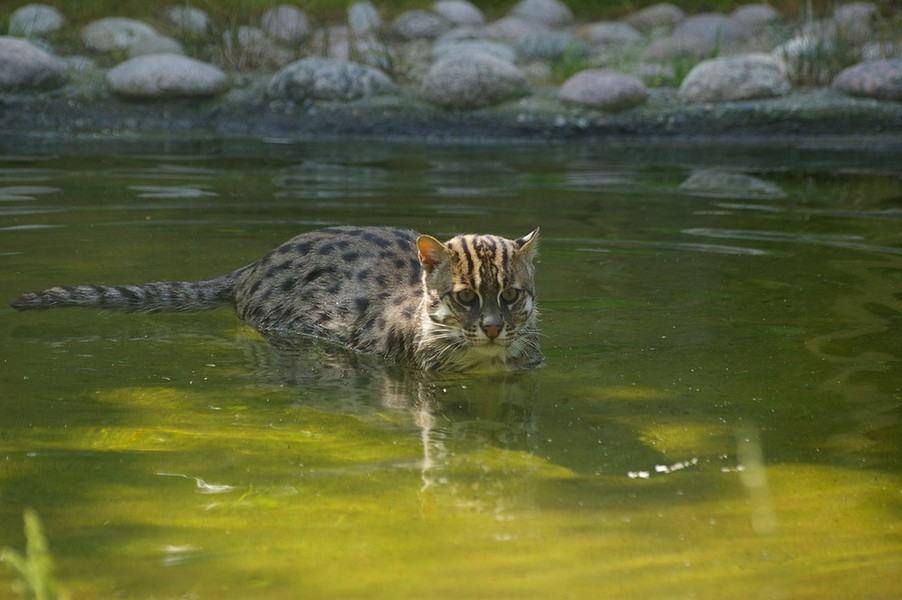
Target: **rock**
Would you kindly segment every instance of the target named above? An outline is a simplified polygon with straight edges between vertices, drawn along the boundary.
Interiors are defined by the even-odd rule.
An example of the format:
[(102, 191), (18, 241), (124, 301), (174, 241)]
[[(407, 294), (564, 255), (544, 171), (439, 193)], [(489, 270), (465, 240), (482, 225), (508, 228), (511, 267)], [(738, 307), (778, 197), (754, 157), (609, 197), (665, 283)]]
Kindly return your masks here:
[(510, 15), (516, 17), (539, 23), (552, 28), (567, 26), (573, 22), (573, 14), (567, 6), (558, 0), (521, 0), (511, 10)]
[(879, 10), (875, 4), (868, 2), (852, 2), (838, 6), (833, 13), (832, 20), (837, 28), (837, 32), (843, 37), (845, 42), (862, 43), (868, 40), (875, 30), (875, 25), (879, 17)]
[(488, 40), (466, 39), (450, 39), (437, 42), (431, 49), (430, 54), (433, 60), (440, 60), (453, 54), (458, 53), (480, 53), (493, 55), (500, 59), (513, 64), (517, 60), (517, 55), (513, 48), (506, 44)]
[(643, 36), (633, 27), (625, 23), (607, 22), (598, 22), (585, 25), (577, 30), (577, 35), (592, 45), (604, 48), (627, 48), (641, 44), (644, 40)]
[(492, 39), (512, 43), (527, 36), (540, 34), (552, 31), (548, 27), (542, 24), (513, 16), (508, 16), (493, 22), (487, 25), (484, 32), (486, 36)]
[(657, 31), (672, 31), (685, 17), (684, 11), (670, 3), (658, 3), (637, 12), (625, 18), (623, 21), (642, 33), (648, 34)]
[(380, 70), (353, 62), (327, 58), (306, 58), (287, 65), (274, 75), (268, 84), (267, 93), (270, 98), (300, 102), (323, 100), (333, 100), (348, 101), (363, 97), (396, 93), (397, 89), (394, 83)]
[(450, 24), (454, 26), (475, 26), (484, 24), (485, 20), (483, 12), (476, 6), (466, 0), (437, 0), (432, 6), (432, 10)]
[(736, 47), (750, 37), (752, 32), (748, 26), (734, 18), (714, 13), (704, 13), (686, 18), (676, 26), (673, 32), (673, 37), (679, 37), (702, 39), (714, 51)]
[(187, 6), (178, 5), (170, 7), (165, 14), (167, 19), (183, 33), (202, 35), (206, 33), (210, 27), (210, 22), (207, 13), (199, 9)]
[(259, 28), (247, 26), (240, 26), (237, 30), (225, 32), (223, 36), (223, 43), (220, 50), (222, 54), (221, 60), (232, 67), (241, 70), (245, 69), (282, 67), (295, 58), (294, 53), (277, 45)]
[(421, 82), (420, 91), (423, 97), (432, 104), (448, 108), (463, 108), (468, 109), (489, 106), (526, 95), (528, 91), (526, 78), (522, 72), (514, 65), (493, 55), (479, 52), (453, 54), (435, 63)]
[(885, 100), (902, 101), (902, 58), (893, 58), (895, 59), (876, 60), (858, 64), (844, 70), (835, 77), (831, 85), (832, 89), (847, 95)]
[(664, 61), (671, 60), (675, 57), (686, 57), (696, 59), (709, 58), (726, 51), (735, 51), (752, 35), (752, 31), (745, 25), (733, 18), (713, 13), (706, 13), (687, 18), (676, 27), (670, 36), (653, 42), (643, 53), (643, 58), (652, 61)]
[(382, 26), (382, 20), (378, 11), (374, 5), (368, 1), (357, 1), (349, 7), (347, 12), (348, 18), (348, 23), (351, 33), (358, 36), (372, 34), (379, 30)]
[(404, 40), (426, 39), (432, 39), (436, 38), (450, 29), (449, 23), (436, 14), (422, 10), (408, 10), (397, 16), (392, 23), (392, 30)]
[(737, 199), (777, 199), (785, 197), (785, 192), (775, 183), (756, 177), (740, 173), (710, 169), (701, 169), (693, 172), (678, 188), (682, 192), (695, 196)]
[(610, 111), (618, 111), (637, 106), (646, 102), (648, 95), (646, 88), (640, 80), (632, 76), (605, 69), (589, 69), (577, 73), (564, 82), (559, 91), (559, 98), (568, 102), (579, 104)]
[(83, 28), (81, 32), (81, 39), (88, 48), (99, 51), (106, 52), (117, 50), (126, 50), (142, 37), (150, 37), (158, 34), (150, 25), (133, 19), (117, 17), (107, 17), (93, 22)]
[(731, 17), (743, 24), (753, 31), (759, 31), (781, 19), (780, 13), (770, 5), (762, 3), (755, 3), (741, 6), (732, 12)]
[(547, 31), (528, 35), (514, 42), (514, 49), (518, 57), (524, 61), (541, 60), (552, 60), (566, 56), (586, 56), (589, 51), (587, 44), (582, 40), (569, 33), (560, 31)]
[(694, 67), (685, 78), (679, 90), (679, 98), (691, 102), (718, 102), (764, 98), (786, 95), (791, 87), (786, 78), (781, 63), (768, 55), (760, 54), (749, 54), (731, 57), (719, 58), (703, 61)]
[(158, 54), (162, 53), (175, 54), (184, 54), (184, 50), (178, 41), (168, 36), (156, 34), (154, 35), (137, 38), (133, 44), (128, 49), (128, 53), (129, 57), (133, 57), (150, 54)]
[(308, 38), (310, 34), (309, 20), (306, 13), (295, 6), (287, 5), (281, 5), (264, 12), (261, 21), (261, 28), (269, 37), (279, 42), (290, 44), (299, 42)]
[(9, 35), (27, 37), (36, 36), (57, 31), (61, 29), (65, 23), (65, 18), (57, 9), (51, 6), (40, 4), (28, 4), (17, 9), (9, 16)]
[(28, 41), (11, 37), (0, 37), (0, 91), (48, 90), (58, 87), (65, 83), (68, 77), (68, 68), (67, 63), (51, 55)]
[(107, 74), (107, 81), (115, 93), (131, 98), (156, 99), (179, 97), (206, 97), (215, 96), (226, 89), (226, 76), (221, 70), (212, 65), (177, 54), (153, 54), (132, 58), (112, 68)]
[(391, 70), (397, 63), (398, 57), (394, 49), (379, 41), (375, 36), (362, 34), (353, 35), (349, 27), (341, 26), (334, 26), (317, 29), (313, 34), (310, 44), (318, 56), (356, 62), (384, 70)]

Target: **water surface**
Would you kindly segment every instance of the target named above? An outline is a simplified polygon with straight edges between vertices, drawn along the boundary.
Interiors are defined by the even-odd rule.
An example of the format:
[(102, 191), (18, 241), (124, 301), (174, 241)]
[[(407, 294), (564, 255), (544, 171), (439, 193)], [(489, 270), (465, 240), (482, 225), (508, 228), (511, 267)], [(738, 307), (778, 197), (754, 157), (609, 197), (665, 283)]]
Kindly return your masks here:
[[(460, 232), (490, 232), (515, 237), (543, 228), (538, 283), (547, 366), (528, 375), (425, 377), (323, 346), (276, 349), (225, 310), (200, 314), (124, 315), (91, 309), (21, 313), (0, 308), (0, 544), (23, 549), (22, 513), (32, 506), (45, 522), (59, 578), (75, 597), (174, 598), (894, 598), (902, 596), (901, 453), (902, 365), (902, 183), (898, 147), (849, 152), (841, 148), (690, 146), (422, 147), (372, 144), (173, 142), (148, 140), (135, 143), (85, 142), (62, 148), (4, 146), (0, 162), (0, 263), (5, 297), (57, 284), (208, 278), (248, 263), (298, 232), (335, 224), (395, 225), (446, 238)], [(12, 597), (7, 570), (0, 571), (0, 598)]]

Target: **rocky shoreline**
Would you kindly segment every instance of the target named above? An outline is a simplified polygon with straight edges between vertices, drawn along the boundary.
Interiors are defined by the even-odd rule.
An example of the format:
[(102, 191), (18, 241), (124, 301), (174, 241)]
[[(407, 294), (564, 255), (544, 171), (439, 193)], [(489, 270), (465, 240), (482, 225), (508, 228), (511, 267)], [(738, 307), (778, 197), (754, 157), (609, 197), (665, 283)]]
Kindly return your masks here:
[[(851, 145), (898, 139), (902, 131), (902, 58), (897, 58), (900, 34), (882, 20), (898, 25), (899, 15), (883, 15), (870, 3), (848, 3), (844, 22), (839, 10), (799, 38), (767, 5), (746, 5), (729, 16), (709, 14), (688, 17), (671, 5), (657, 5), (615, 23), (577, 24), (560, 0), (523, 0), (504, 18), (487, 24), (478, 8), (462, 0), (438, 0), (429, 11), (407, 11), (385, 25), (374, 5), (359, 1), (349, 8), (347, 23), (324, 30), (303, 32), (305, 13), (287, 5), (263, 16), (259, 37), (254, 55), (248, 47), (239, 56), (255, 58), (254, 66), (222, 63), (223, 46), (206, 46), (200, 57), (187, 57), (177, 37), (165, 37), (150, 26), (126, 19), (102, 20), (83, 27), (80, 38), (91, 54), (57, 57), (51, 50), (52, 31), (38, 31), (32, 14), (29, 28), (12, 18), (9, 31), (26, 37), (0, 37), (0, 132), (22, 136), (111, 136), (153, 134), (244, 136), (275, 139), (370, 138), (430, 141), (530, 141), (631, 138), (773, 140), (820, 138), (840, 139)], [(819, 74), (821, 86), (809, 80), (813, 66), (798, 67), (806, 55), (790, 48), (815, 39), (810, 31), (861, 42), (857, 52), (861, 62)], [(703, 47), (713, 31), (724, 45), (714, 53)], [(135, 55), (106, 68), (107, 56), (124, 52)], [(741, 14), (756, 15), (765, 25), (744, 26)], [(563, 65), (574, 73), (555, 82), (551, 73)], [(678, 86), (668, 69), (686, 68)], [(891, 33), (875, 48), (876, 31)], [(324, 48), (322, 35), (342, 42)], [(656, 57), (664, 44), (665, 56), (681, 58), (667, 61)], [(652, 25), (633, 26), (658, 14)], [(55, 26), (64, 27), (65, 17), (60, 14)], [(826, 66), (830, 56), (816, 56)], [(126, 44), (113, 50), (103, 44)]]

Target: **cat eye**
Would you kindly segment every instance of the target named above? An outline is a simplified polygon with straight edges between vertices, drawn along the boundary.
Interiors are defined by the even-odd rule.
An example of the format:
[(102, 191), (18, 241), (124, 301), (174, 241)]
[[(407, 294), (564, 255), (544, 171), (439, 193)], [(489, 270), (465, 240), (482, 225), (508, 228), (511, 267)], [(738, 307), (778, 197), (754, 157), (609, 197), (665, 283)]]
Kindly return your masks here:
[(477, 300), (478, 296), (473, 290), (469, 289), (464, 289), (457, 292), (455, 296), (458, 302), (467, 305), (471, 304)]
[(507, 288), (501, 292), (500, 297), (504, 302), (511, 303), (515, 301), (519, 295), (519, 290), (512, 288)]

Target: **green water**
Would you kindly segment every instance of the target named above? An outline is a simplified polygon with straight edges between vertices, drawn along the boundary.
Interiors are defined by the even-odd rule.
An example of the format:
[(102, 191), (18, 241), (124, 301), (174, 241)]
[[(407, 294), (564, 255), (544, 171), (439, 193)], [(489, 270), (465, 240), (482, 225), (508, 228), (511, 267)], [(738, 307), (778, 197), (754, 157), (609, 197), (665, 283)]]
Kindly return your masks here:
[[(851, 152), (841, 148), (690, 146), (411, 147), (403, 145), (85, 141), (61, 148), (4, 146), (0, 162), (0, 264), (5, 299), (0, 317), (0, 545), (23, 550), (22, 514), (30, 506), (43, 518), (59, 579), (75, 598), (902, 598), (902, 364), (902, 166), (898, 146)], [(56, 284), (207, 278), (246, 264), (300, 231), (336, 224), (407, 226), (439, 237), (476, 231), (518, 236), (543, 227), (538, 283), (547, 366), (529, 375), (425, 378), (325, 347), (276, 350), (227, 311), (187, 315), (127, 315), (88, 310), (16, 313), (5, 305), (14, 295)], [(700, 167), (758, 177), (747, 189), (735, 182), (691, 191), (680, 187)], [(11, 570), (0, 568), (0, 598), (13, 598)]]

